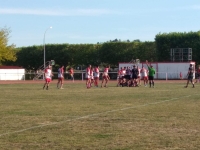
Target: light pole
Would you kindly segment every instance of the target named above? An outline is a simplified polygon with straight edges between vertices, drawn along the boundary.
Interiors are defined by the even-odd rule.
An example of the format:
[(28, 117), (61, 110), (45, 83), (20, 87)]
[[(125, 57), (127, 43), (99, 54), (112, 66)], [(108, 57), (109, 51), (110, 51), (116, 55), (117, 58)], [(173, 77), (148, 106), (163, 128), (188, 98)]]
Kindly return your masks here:
[(45, 63), (45, 37), (47, 30), (52, 28), (52, 26), (51, 26), (45, 30), (43, 42), (44, 48), (44, 70), (46, 68)]

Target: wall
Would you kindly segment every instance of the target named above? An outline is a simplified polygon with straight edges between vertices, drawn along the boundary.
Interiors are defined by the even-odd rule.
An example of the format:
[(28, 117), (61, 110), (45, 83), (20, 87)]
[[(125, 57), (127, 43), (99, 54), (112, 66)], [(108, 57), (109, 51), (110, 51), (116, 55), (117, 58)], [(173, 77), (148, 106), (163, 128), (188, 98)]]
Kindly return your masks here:
[[(195, 62), (152, 62), (154, 63), (150, 63), (155, 69), (156, 70), (155, 79), (180, 79), (180, 72), (185, 80), (187, 77), (188, 69), (190, 64), (193, 64), (194, 68), (195, 66)], [(134, 64), (132, 63), (119, 63), (119, 70), (122, 67), (131, 67), (132, 70)], [(142, 68), (143, 65), (146, 69), (148, 68), (145, 62), (142, 62), (139, 64), (135, 66), (139, 66), (139, 68)], [(195, 78), (195, 74), (194, 72), (194, 76)]]
[(0, 80), (24, 80), (25, 70), (26, 69), (0, 69)]

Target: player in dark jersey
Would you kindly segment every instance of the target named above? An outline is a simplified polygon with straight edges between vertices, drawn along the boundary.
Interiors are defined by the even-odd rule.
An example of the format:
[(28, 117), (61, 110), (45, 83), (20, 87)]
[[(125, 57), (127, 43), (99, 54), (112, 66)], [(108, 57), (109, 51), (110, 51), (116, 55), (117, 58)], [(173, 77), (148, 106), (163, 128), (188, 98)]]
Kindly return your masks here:
[(138, 74), (139, 74), (138, 70), (134, 64), (132, 71), (131, 70), (132, 74), (132, 80), (133, 86), (138, 86), (137, 82)]
[(194, 68), (192, 64), (190, 64), (188, 71), (187, 77), (188, 76), (187, 82), (185, 88), (187, 88), (190, 81), (192, 84), (194, 89), (193, 75), (194, 73)]

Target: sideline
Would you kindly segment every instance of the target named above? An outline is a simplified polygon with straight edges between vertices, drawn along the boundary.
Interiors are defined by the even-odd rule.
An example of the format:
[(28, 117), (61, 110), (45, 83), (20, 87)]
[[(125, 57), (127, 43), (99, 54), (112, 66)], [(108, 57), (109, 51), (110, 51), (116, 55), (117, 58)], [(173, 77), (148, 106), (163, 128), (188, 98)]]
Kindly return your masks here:
[[(0, 134), (0, 137), (17, 133), (20, 133), (25, 131), (43, 127), (56, 125), (68, 122), (70, 122), (83, 119), (88, 118), (95, 116), (98, 116), (104, 114), (120, 111), (124, 111), (130, 109), (144, 107), (151, 105), (154, 105), (163, 103), (175, 100), (180, 100), (181, 98), (193, 96), (191, 95), (185, 95), (187, 96), (183, 96), (178, 98), (172, 98), (167, 100), (161, 101), (150, 103), (148, 103), (141, 105), (130, 107), (123, 108), (119, 109), (112, 110), (99, 113), (96, 113), (80, 117), (79, 117), (72, 119), (67, 120), (58, 122), (54, 122), (46, 124), (35, 126), (28, 128), (23, 129), (21, 130)], [(200, 95), (198, 94), (192, 94), (195, 95)]]

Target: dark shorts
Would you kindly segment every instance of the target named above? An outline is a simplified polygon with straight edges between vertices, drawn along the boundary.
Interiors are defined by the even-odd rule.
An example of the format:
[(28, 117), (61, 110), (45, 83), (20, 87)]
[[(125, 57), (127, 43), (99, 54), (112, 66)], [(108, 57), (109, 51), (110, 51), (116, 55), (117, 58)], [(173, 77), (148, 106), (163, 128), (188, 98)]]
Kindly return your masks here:
[(132, 75), (132, 79), (137, 79), (138, 78), (137, 75)]
[(188, 80), (193, 80), (193, 76), (189, 75), (188, 78)]
[(130, 79), (130, 75), (125, 75), (125, 79), (131, 80)]
[(148, 76), (149, 81), (150, 80), (154, 80), (154, 76)]

